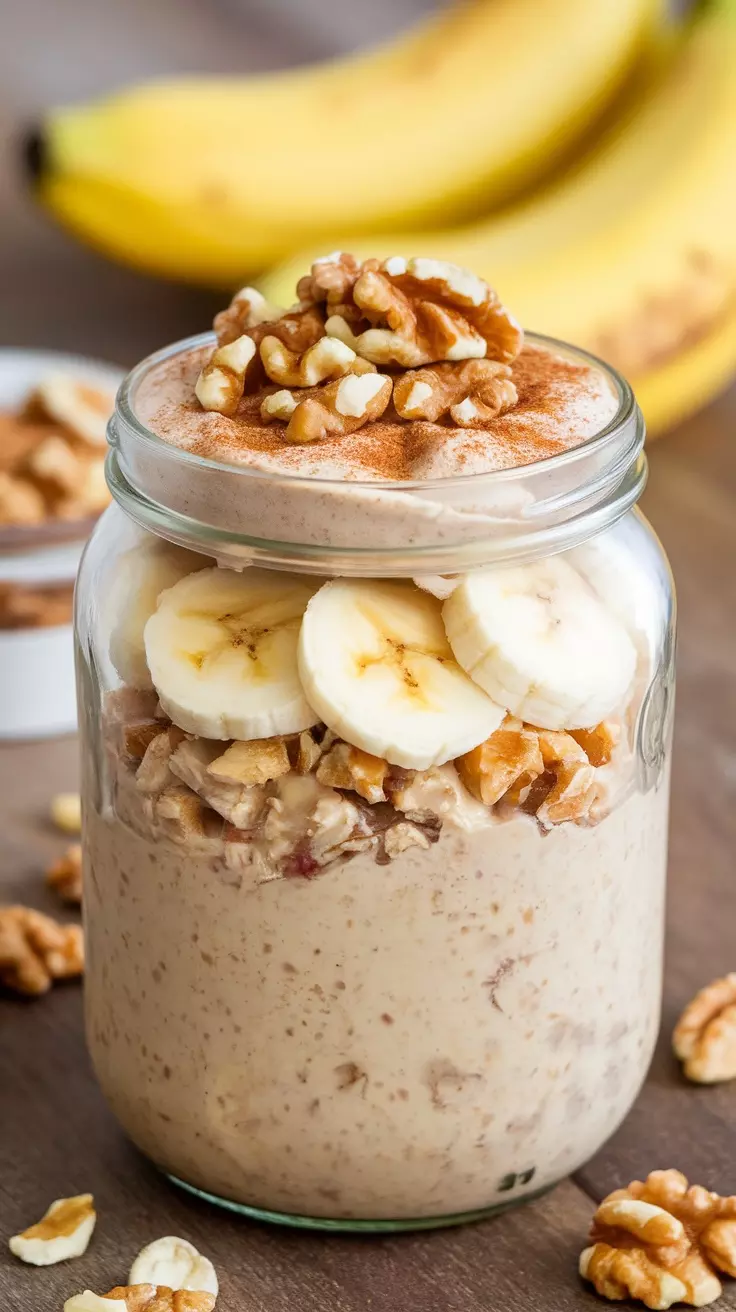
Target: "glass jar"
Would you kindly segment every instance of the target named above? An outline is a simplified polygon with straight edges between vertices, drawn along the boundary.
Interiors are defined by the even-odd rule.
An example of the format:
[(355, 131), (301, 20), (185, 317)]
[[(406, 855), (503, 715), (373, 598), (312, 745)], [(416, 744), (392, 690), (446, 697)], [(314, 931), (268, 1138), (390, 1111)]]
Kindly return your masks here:
[[(645, 481), (644, 424), (628, 385), (597, 361), (556, 342), (555, 351), (603, 369), (618, 398), (618, 411), (604, 432), (561, 455), (519, 469), (416, 484), (360, 484), (265, 473), (201, 458), (160, 441), (136, 416), (139, 397), (163, 361), (211, 342), (208, 336), (177, 344), (142, 363), (122, 387), (110, 432), (109, 480), (115, 500), (89, 544), (77, 591), (78, 667), (83, 766), (88, 1042), (102, 1091), (128, 1135), (164, 1172), (194, 1191), (243, 1213), (327, 1229), (402, 1229), (461, 1221), (531, 1197), (579, 1167), (613, 1132), (632, 1104), (649, 1065), (659, 1023), (674, 637), (669, 569), (654, 534), (634, 506)], [(148, 674), (142, 633), (161, 590), (200, 567), (301, 573), (315, 589), (327, 578), (412, 579), (429, 595), (452, 590), (454, 576), (532, 564), (562, 554), (635, 648), (635, 670), (619, 712), (606, 725), (545, 756), (545, 771), (485, 799), (467, 764), (385, 776), (388, 799), (369, 804), (348, 788), (313, 784), (339, 802), (360, 802), (364, 841), (304, 850), (321, 837), (314, 810), (288, 817), (288, 791), (313, 770), (289, 743), (290, 773), (265, 785), (266, 813), (291, 820), (264, 832), (263, 813), (171, 766), (185, 733), (169, 726)], [(548, 799), (565, 769), (585, 781), (586, 802), (552, 811)], [(335, 739), (319, 725), (309, 736), (318, 758)]]

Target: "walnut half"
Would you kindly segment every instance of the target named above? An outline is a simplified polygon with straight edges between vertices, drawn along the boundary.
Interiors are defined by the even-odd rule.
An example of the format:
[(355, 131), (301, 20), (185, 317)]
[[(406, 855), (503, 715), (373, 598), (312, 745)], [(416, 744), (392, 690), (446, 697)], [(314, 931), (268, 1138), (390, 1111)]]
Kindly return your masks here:
[(673, 1032), (673, 1046), (675, 1054), (682, 1061), (685, 1076), (694, 1082), (709, 1084), (736, 1079), (736, 972), (714, 981), (701, 990), (684, 1010)]
[(699, 1186), (689, 1186), (686, 1177), (676, 1170), (652, 1171), (645, 1182), (634, 1181), (625, 1189), (616, 1190), (604, 1199), (596, 1211), (591, 1232), (591, 1244), (582, 1252), (578, 1266), (582, 1277), (593, 1284), (598, 1293), (614, 1301), (634, 1297), (652, 1309), (667, 1309), (680, 1301), (700, 1308), (714, 1301), (723, 1291), (717, 1271), (736, 1276), (736, 1197), (722, 1197)]
[(64, 1305), (64, 1312), (213, 1312), (216, 1300), (213, 1294), (200, 1291), (172, 1290), (165, 1286), (155, 1286), (150, 1283), (114, 1287), (105, 1296), (86, 1291), (67, 1300)]
[(83, 973), (84, 959), (82, 931), (80, 926), (72, 924), (63, 925), (34, 909), (22, 906), (0, 907), (0, 985), (29, 996), (44, 994), (54, 981), (78, 976)]

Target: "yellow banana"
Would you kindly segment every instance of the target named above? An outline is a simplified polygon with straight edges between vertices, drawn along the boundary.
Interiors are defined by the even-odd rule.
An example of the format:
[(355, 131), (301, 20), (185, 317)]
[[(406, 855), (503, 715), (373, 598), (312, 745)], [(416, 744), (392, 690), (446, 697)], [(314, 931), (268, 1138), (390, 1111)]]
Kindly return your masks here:
[(334, 229), (368, 232), (400, 226), (454, 222), (495, 205), (551, 167), (590, 126), (620, 86), (656, 24), (663, 2), (656, 0), (464, 0), (381, 49), (314, 67), (251, 78), (186, 78), (143, 85), (96, 104), (51, 112), (32, 148), (40, 198), (53, 214), (82, 238), (129, 264), (183, 280), (228, 284), (305, 243), (321, 241)]
[[(361, 255), (428, 254), (465, 264), (489, 280), (525, 325), (584, 345), (627, 373), (638, 388), (650, 428), (659, 429), (713, 395), (736, 364), (736, 14), (733, 0), (721, 0), (702, 11), (662, 61), (656, 61), (645, 84), (601, 140), (566, 173), (527, 200), (481, 222), (460, 229), (354, 240), (333, 230), (329, 244)], [(295, 258), (262, 281), (268, 297), (276, 300), (318, 252), (313, 250)]]

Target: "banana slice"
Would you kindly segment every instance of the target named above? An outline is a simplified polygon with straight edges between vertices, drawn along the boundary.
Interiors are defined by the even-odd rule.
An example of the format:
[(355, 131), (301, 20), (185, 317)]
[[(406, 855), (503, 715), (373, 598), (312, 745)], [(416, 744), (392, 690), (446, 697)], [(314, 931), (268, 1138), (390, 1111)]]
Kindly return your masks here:
[(242, 573), (212, 567), (180, 580), (160, 596), (157, 609), (145, 626), (145, 648), (152, 679), (164, 710), (180, 729), (214, 739), (249, 740), (302, 731), (320, 720), (306, 700), (297, 671), (297, 643), (302, 616), (316, 586), (297, 576), (250, 567)]
[(96, 447), (106, 447), (106, 427), (114, 406), (114, 396), (65, 373), (54, 373), (44, 377), (34, 392), (33, 400), (42, 407), (50, 419), (65, 426), (81, 439)]
[(144, 639), (144, 628), (150, 616), (154, 613), (159, 595), (183, 577), (202, 569), (205, 559), (195, 553), (158, 540), (147, 540), (120, 556), (116, 576), (105, 607), (114, 617), (109, 640), (109, 655), (114, 667), (124, 683), (139, 689), (151, 689), (153, 685), (147, 663)]
[(572, 566), (559, 555), (527, 565), (469, 574), (444, 604), (442, 613), (450, 645), (459, 663), (486, 692), (515, 715), (539, 727), (552, 730), (580, 728), (596, 724), (619, 708), (631, 683), (636, 665), (636, 651), (626, 631)]
[(329, 728), (353, 745), (405, 768), (425, 769), (448, 761), (484, 741), (500, 724), (505, 712), (472, 683), (454, 660), (443, 628), (439, 601), (406, 582), (336, 580), (323, 586), (310, 601), (304, 617), (299, 644), (299, 671), (306, 696)]

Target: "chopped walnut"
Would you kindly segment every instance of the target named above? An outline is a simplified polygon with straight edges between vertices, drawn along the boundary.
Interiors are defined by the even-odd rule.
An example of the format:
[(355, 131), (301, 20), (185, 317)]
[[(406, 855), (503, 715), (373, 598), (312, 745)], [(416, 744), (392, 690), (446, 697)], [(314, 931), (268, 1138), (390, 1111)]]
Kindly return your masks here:
[(359, 354), (377, 364), (396, 364), (409, 368), (444, 360), (451, 361), (485, 357), (509, 364), (520, 352), (524, 335), (490, 287), (474, 275), (452, 264), (420, 258), (407, 261), (397, 256), (383, 262), (368, 260), (359, 266), (352, 256), (341, 254), (313, 265), (311, 274), (299, 282), (298, 293), (303, 300), (325, 305), (326, 331), (343, 341)]
[(711, 1303), (723, 1292), (717, 1271), (736, 1276), (736, 1197), (722, 1197), (699, 1186), (688, 1187), (687, 1178), (676, 1170), (653, 1171), (645, 1182), (633, 1181), (627, 1188), (614, 1191), (604, 1199), (596, 1211), (590, 1235), (591, 1245), (580, 1255), (580, 1274), (594, 1285), (598, 1293), (614, 1301), (634, 1297), (653, 1309), (667, 1309), (679, 1301), (698, 1307)]
[(342, 377), (351, 370), (357, 354), (336, 337), (324, 336), (302, 353), (293, 352), (275, 336), (265, 336), (260, 345), (260, 355), (267, 377), (273, 382), (289, 388), (301, 388), (317, 386), (325, 381)]
[(216, 1300), (215, 1295), (205, 1291), (172, 1290), (165, 1286), (155, 1286), (150, 1283), (115, 1287), (102, 1296), (86, 1291), (67, 1300), (64, 1305), (64, 1312), (109, 1312), (142, 1312), (213, 1312)]
[(153, 795), (161, 793), (164, 789), (177, 782), (170, 769), (170, 759), (173, 752), (186, 735), (174, 725), (161, 731), (150, 740), (136, 773), (136, 788), (145, 795)]
[(325, 750), (321, 744), (317, 743), (309, 729), (299, 733), (295, 765), (300, 774), (309, 774), (315, 770)]
[(388, 762), (342, 741), (334, 744), (319, 762), (316, 773), (317, 780), (327, 786), (355, 791), (367, 801), (373, 803), (385, 801), (384, 782), (389, 770)]
[(447, 363), (408, 371), (395, 381), (393, 398), (396, 411), (403, 419), (435, 422), (449, 413), (454, 423), (463, 427), (477, 427), (495, 418), (515, 405), (518, 397), (509, 366), (492, 360), (472, 359), (457, 365)]
[(270, 412), (265, 402), (261, 412), (265, 419), (279, 418), (290, 412), (284, 435), (287, 440), (297, 443), (307, 443), (323, 439), (331, 435), (341, 436), (352, 432), (381, 416), (388, 406), (392, 392), (392, 378), (373, 372), (357, 373), (353, 371), (336, 381), (311, 391), (303, 399), (296, 397), (297, 403), (293, 409), (283, 393), (278, 393), (280, 414)]
[(695, 1082), (709, 1084), (736, 1079), (736, 972), (714, 981), (700, 991), (684, 1010), (673, 1032), (673, 1046), (675, 1054), (683, 1063), (685, 1076)]
[(72, 844), (67, 850), (63, 857), (54, 863), (47, 869), (45, 878), (47, 885), (56, 891), (65, 902), (78, 905), (82, 902), (82, 849), (80, 844)]
[(384, 850), (387, 857), (391, 860), (413, 846), (428, 849), (431, 845), (429, 836), (416, 825), (407, 821), (400, 821), (386, 830), (384, 838)]
[(206, 829), (204, 819), (205, 809), (200, 798), (188, 787), (174, 784), (163, 791), (154, 801), (154, 816), (163, 824), (173, 841), (185, 844), (193, 840), (206, 837)]
[(26, 478), (13, 476), (4, 471), (0, 471), (0, 524), (9, 525), (33, 525), (43, 522), (47, 516), (44, 498), (38, 489)]
[(584, 750), (569, 733), (541, 730), (537, 733), (544, 766), (554, 772), (554, 782), (536, 811), (537, 820), (543, 825), (555, 825), (570, 820), (581, 820), (587, 815), (594, 798), (594, 768), (589, 762)]
[(121, 729), (121, 745), (124, 755), (132, 761), (141, 761), (152, 741), (161, 735), (163, 727), (161, 720), (151, 719), (143, 719), (122, 724)]
[(254, 784), (244, 784), (215, 777), (210, 771), (210, 765), (222, 756), (222, 743), (201, 739), (182, 741), (172, 754), (169, 763), (171, 772), (225, 820), (239, 829), (250, 829), (259, 818), (265, 801), (265, 793), (261, 786)]
[(280, 318), (286, 313), (286, 309), (268, 302), (255, 288), (247, 286), (235, 293), (229, 306), (215, 316), (213, 326), (220, 346), (228, 345), (251, 329)]
[(621, 725), (617, 721), (603, 721), (593, 728), (588, 729), (570, 730), (570, 735), (583, 749), (591, 765), (598, 767), (608, 764), (611, 759), (614, 750), (621, 738)]
[(544, 765), (537, 732), (508, 714), (501, 725), (485, 742), (456, 760), (455, 764), (461, 779), (473, 796), (490, 806), (499, 801), (514, 784), (519, 794), (543, 773)]
[(216, 779), (223, 781), (249, 785), (266, 783), (289, 772), (290, 766), (287, 747), (283, 738), (273, 738), (234, 742), (225, 752), (212, 761), (208, 768), (208, 773)]
[(27, 405), (27, 412), (40, 414), (47, 419), (62, 426), (82, 441), (93, 447), (104, 448), (106, 444), (106, 434), (107, 422), (113, 410), (114, 398), (108, 393), (63, 373), (55, 373), (45, 377), (30, 396)]
[(144, 1247), (133, 1262), (128, 1277), (129, 1285), (137, 1285), (149, 1283), (173, 1289), (205, 1292), (218, 1296), (218, 1279), (212, 1262), (200, 1253), (192, 1243), (175, 1236), (168, 1235), (155, 1240)]
[(88, 1247), (96, 1222), (96, 1215), (92, 1195), (88, 1193), (72, 1197), (59, 1199), (51, 1204), (40, 1221), (9, 1240), (10, 1251), (21, 1260), (34, 1266), (45, 1266), (82, 1256)]
[(236, 412), (243, 396), (247, 369), (256, 352), (255, 344), (250, 336), (244, 334), (231, 342), (216, 349), (202, 370), (195, 385), (195, 395), (204, 409), (230, 416)]
[(0, 907), (0, 984), (17, 992), (31, 996), (46, 993), (53, 981), (80, 976), (83, 971), (84, 959), (82, 930), (77, 924), (60, 924), (53, 919), (33, 909), (22, 906)]

